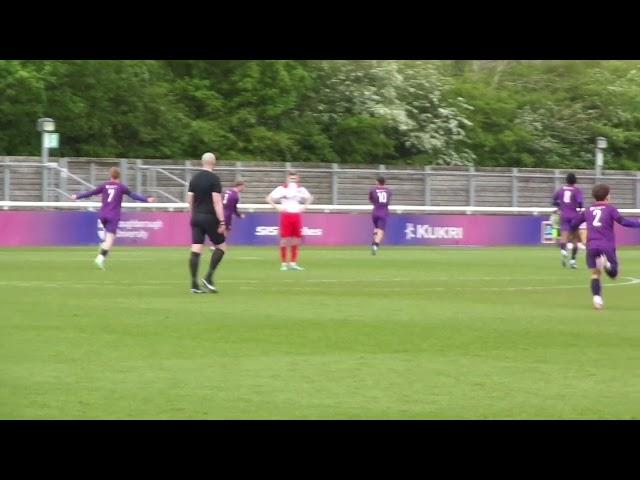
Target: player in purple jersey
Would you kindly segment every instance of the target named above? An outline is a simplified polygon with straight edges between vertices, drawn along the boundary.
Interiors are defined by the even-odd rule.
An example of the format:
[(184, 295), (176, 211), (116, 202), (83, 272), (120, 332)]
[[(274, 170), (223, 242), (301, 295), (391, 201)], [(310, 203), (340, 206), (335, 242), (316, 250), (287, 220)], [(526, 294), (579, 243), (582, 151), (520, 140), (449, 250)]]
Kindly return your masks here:
[(616, 247), (614, 229), (614, 222), (626, 227), (640, 228), (640, 222), (623, 218), (615, 206), (610, 203), (610, 189), (608, 185), (600, 184), (593, 188), (593, 196), (596, 202), (579, 214), (571, 223), (571, 228), (576, 228), (584, 221), (587, 225), (587, 251), (586, 258), (588, 267), (592, 269), (591, 282), (591, 288), (594, 308), (599, 309), (603, 308), (602, 290), (600, 279), (603, 270), (613, 280), (618, 274), (618, 262), (616, 254)]
[(384, 236), (389, 209), (392, 193), (385, 185), (385, 179), (381, 176), (377, 178), (377, 185), (370, 190), (369, 195), (369, 201), (373, 204), (372, 217), (372, 221), (374, 226), (373, 239), (371, 245), (372, 254), (375, 255), (379, 248), (381, 242)]
[(153, 197), (147, 197), (133, 192), (124, 184), (120, 182), (120, 170), (116, 167), (110, 168), (110, 181), (105, 183), (90, 191), (82, 193), (76, 195), (72, 195), (72, 199), (77, 200), (101, 194), (102, 196), (102, 205), (99, 214), (99, 219), (105, 230), (106, 235), (99, 254), (94, 261), (99, 268), (104, 269), (104, 262), (114, 242), (121, 213), (121, 206), (124, 194), (137, 201), (153, 203), (156, 199)]
[(226, 190), (223, 196), (223, 203), (224, 217), (226, 225), (226, 235), (228, 238), (232, 223), (232, 219), (234, 215), (241, 219), (245, 218), (245, 215), (239, 212), (237, 206), (240, 200), (240, 195), (244, 190), (246, 185), (244, 181), (236, 181), (234, 187)]
[(571, 240), (572, 246), (572, 255), (569, 263), (572, 268), (577, 268), (576, 261), (576, 257), (578, 246), (581, 240), (577, 225), (574, 229), (571, 227), (572, 221), (578, 216), (580, 211), (583, 207), (583, 194), (581, 190), (574, 185), (578, 182), (574, 173), (569, 173), (566, 177), (566, 184), (554, 193), (552, 204), (560, 209), (560, 238), (559, 245), (561, 250), (562, 260), (562, 266), (567, 266), (567, 242)]

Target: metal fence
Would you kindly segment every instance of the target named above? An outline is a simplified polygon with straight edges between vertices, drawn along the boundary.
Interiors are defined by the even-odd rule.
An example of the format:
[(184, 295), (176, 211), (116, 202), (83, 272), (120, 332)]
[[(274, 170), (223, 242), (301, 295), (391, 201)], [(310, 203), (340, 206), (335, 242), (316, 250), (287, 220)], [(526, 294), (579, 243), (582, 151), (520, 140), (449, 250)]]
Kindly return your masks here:
[[(442, 167), (405, 168), (385, 165), (356, 165), (250, 162), (222, 162), (215, 168), (225, 187), (231, 186), (236, 179), (244, 179), (248, 185), (242, 197), (244, 203), (263, 203), (266, 195), (283, 180), (288, 169), (296, 169), (319, 204), (336, 205), (360, 205), (368, 203), (366, 194), (378, 175), (383, 175), (393, 192), (393, 204), (409, 206), (492, 207), (549, 207), (551, 195), (564, 183), (564, 176), (570, 170)], [(107, 179), (108, 168), (115, 165), (121, 169), (123, 181), (129, 184), (134, 190), (158, 197), (159, 202), (172, 203), (183, 203), (190, 178), (198, 169), (199, 161), (163, 162), (133, 159), (52, 158), (48, 164), (41, 164), (38, 157), (0, 157), (0, 201), (66, 201), (74, 193), (89, 189)], [(621, 208), (640, 208), (640, 173), (628, 171), (607, 171), (600, 175), (591, 170), (574, 170), (587, 198), (594, 183), (605, 182), (611, 185), (614, 202)]]

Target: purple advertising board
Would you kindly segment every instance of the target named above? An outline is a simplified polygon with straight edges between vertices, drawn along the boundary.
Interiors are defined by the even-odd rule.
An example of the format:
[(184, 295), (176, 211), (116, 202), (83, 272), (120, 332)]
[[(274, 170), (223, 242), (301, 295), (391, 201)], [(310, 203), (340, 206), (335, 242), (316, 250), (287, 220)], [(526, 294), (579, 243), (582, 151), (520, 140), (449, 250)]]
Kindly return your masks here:
[[(424, 215), (395, 214), (389, 217), (384, 244), (391, 245), (495, 246), (502, 245), (538, 245), (551, 242), (547, 216), (519, 215)], [(65, 211), (0, 211), (0, 247), (21, 246), (95, 245), (99, 243), (102, 232), (95, 212)], [(119, 245), (161, 246), (183, 246), (191, 243), (188, 213), (184, 212), (124, 212), (117, 234)], [(304, 243), (308, 245), (365, 245), (370, 243), (373, 228), (370, 215), (341, 213), (307, 213), (303, 215)], [(242, 219), (234, 218), (229, 243), (239, 245), (277, 245), (279, 218), (277, 213), (253, 213)], [(617, 245), (640, 245), (640, 230), (616, 226)]]

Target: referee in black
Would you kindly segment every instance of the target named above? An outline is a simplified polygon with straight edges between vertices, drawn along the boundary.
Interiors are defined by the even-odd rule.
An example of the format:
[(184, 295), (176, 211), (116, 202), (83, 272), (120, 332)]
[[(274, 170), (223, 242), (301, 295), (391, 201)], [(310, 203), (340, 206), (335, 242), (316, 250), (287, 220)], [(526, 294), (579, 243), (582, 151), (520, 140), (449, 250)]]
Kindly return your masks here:
[(189, 184), (187, 199), (191, 212), (192, 243), (189, 264), (191, 276), (191, 293), (205, 293), (198, 285), (197, 278), (200, 259), (206, 235), (215, 247), (211, 257), (209, 269), (205, 277), (201, 281), (203, 286), (211, 293), (218, 293), (213, 281), (214, 273), (225, 253), (226, 247), (224, 214), (221, 194), (222, 188), (219, 177), (213, 171), (217, 159), (213, 153), (205, 153), (202, 157), (202, 170), (193, 176)]

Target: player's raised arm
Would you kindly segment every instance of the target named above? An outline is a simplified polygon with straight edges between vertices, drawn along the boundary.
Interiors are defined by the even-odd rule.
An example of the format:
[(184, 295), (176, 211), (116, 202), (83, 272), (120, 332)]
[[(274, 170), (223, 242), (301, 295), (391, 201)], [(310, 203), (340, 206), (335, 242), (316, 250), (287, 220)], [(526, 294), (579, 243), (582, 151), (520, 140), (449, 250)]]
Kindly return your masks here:
[(133, 192), (131, 192), (127, 195), (134, 200), (145, 203), (153, 203), (157, 200), (156, 199), (155, 197), (147, 197), (140, 194)]
[(102, 184), (92, 190), (78, 194), (74, 195), (72, 195), (71, 199), (77, 200), (91, 197), (100, 194), (104, 191), (105, 186)]
[(632, 228), (640, 228), (640, 221), (636, 220), (627, 219), (622, 216), (616, 208), (612, 208), (612, 217), (614, 221), (621, 225), (625, 227)]
[(153, 203), (157, 200), (156, 199), (155, 197), (147, 197), (138, 193), (134, 192), (133, 192), (126, 186), (125, 185), (124, 193), (134, 200), (145, 203)]

